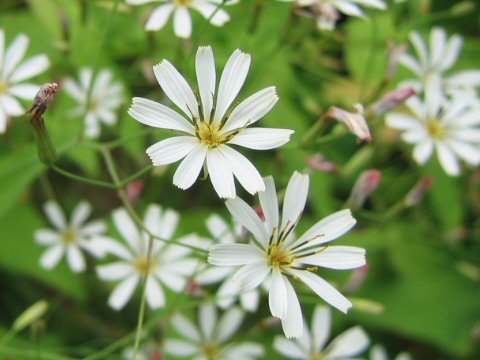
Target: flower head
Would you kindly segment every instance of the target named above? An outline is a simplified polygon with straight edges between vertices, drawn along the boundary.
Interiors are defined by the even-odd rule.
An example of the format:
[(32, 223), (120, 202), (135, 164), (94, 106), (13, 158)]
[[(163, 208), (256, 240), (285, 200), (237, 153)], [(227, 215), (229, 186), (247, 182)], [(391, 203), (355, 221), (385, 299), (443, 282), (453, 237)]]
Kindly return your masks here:
[(263, 283), (269, 288), (269, 305), (272, 315), (281, 319), (283, 328), (287, 337), (301, 337), (303, 325), (300, 303), (289, 279), (297, 279), (309, 287), (320, 297), (343, 312), (347, 311), (352, 305), (342, 294), (315, 273), (318, 267), (337, 269), (351, 269), (365, 265), (365, 249), (348, 246), (330, 246), (328, 243), (344, 234), (356, 223), (349, 210), (339, 211), (318, 222), (299, 238), (293, 236), (293, 232), (300, 219), (306, 201), (309, 184), (309, 177), (295, 172), (291, 178), (286, 190), (281, 220), (279, 217), (277, 197), (273, 178), (269, 177), (265, 178), (266, 191), (259, 194), (260, 204), (265, 218), (265, 222), (242, 200), (238, 198), (226, 200), (226, 204), (233, 217), (252, 233), (253, 241), (247, 244), (221, 244), (211, 247), (208, 261), (214, 265), (239, 267), (232, 279), (240, 284), (243, 292), (252, 289)]
[(33, 100), (38, 91), (41, 86), (28, 83), (22, 83), (23, 81), (36, 76), (44, 72), (50, 66), (49, 61), (46, 55), (37, 55), (27, 60), (22, 63), (22, 59), (25, 55), (29, 44), (29, 38), (22, 34), (18, 35), (11, 44), (5, 51), (5, 33), (3, 29), (0, 29), (0, 134), (6, 131), (8, 117), (22, 115), (25, 111), (16, 98), (28, 100)]
[(244, 315), (242, 311), (235, 307), (231, 308), (224, 313), (218, 321), (217, 310), (213, 304), (209, 303), (200, 306), (198, 314), (198, 318), (199, 328), (193, 324), (182, 315), (178, 314), (173, 317), (172, 324), (176, 331), (183, 336), (186, 340), (181, 340), (169, 338), (165, 339), (165, 353), (180, 357), (187, 357), (193, 360), (236, 360), (240, 359), (245, 360), (252, 360), (263, 357), (264, 353), (263, 347), (259, 344), (251, 342), (235, 343), (228, 343), (228, 341), (236, 332), (240, 327), (243, 321)]
[(236, 194), (234, 182), (234, 176), (247, 191), (253, 194), (264, 189), (262, 178), (254, 166), (242, 155), (228, 145), (237, 145), (257, 150), (266, 150), (278, 147), (289, 141), (292, 130), (264, 128), (246, 128), (259, 120), (270, 111), (278, 99), (274, 86), (266, 88), (252, 95), (236, 106), (232, 105), (246, 78), (250, 64), (250, 56), (237, 49), (230, 57), (223, 72), (216, 92), (216, 72), (212, 49), (208, 46), (199, 48), (196, 57), (196, 69), (199, 88), (199, 100), (184, 78), (169, 61), (164, 60), (153, 68), (155, 75), (165, 94), (181, 109), (179, 113), (159, 103), (143, 98), (134, 98), (129, 114), (141, 123), (159, 128), (176, 130), (184, 134), (161, 141), (149, 147), (146, 151), (155, 166), (164, 165), (183, 159), (173, 178), (173, 184), (182, 189), (186, 189), (192, 186), (204, 166), (218, 195), (223, 198), (233, 198)]
[[(113, 220), (117, 229), (125, 241), (125, 245), (106, 237), (96, 239), (95, 245), (107, 253), (117, 256), (121, 260), (105, 265), (97, 266), (97, 274), (102, 280), (119, 282), (110, 296), (108, 302), (111, 307), (117, 310), (122, 309), (132, 296), (142, 277), (146, 275), (146, 301), (151, 308), (159, 308), (164, 306), (166, 301), (165, 294), (161, 286), (162, 283), (173, 291), (179, 292), (185, 289), (186, 278), (192, 274), (198, 261), (185, 257), (192, 251), (182, 246), (166, 244), (157, 240), (153, 240), (150, 261), (148, 257), (149, 236), (144, 232), (140, 232), (133, 221), (129, 216), (125, 209), (119, 209), (113, 212)], [(172, 210), (163, 210), (159, 205), (150, 205), (147, 209), (145, 216), (145, 225), (153, 235), (169, 241), (173, 236), (180, 216)]]
[(85, 270), (86, 265), (82, 250), (84, 250), (96, 256), (102, 256), (103, 252), (94, 245), (94, 239), (102, 234), (106, 231), (106, 225), (103, 220), (98, 220), (87, 223), (86, 222), (92, 211), (91, 206), (87, 201), (80, 202), (74, 209), (70, 221), (67, 221), (63, 212), (59, 205), (53, 201), (48, 201), (44, 206), (44, 210), (49, 220), (55, 228), (55, 230), (47, 229), (42, 229), (36, 230), (34, 235), (35, 239), (38, 244), (47, 246), (50, 248), (41, 256), (40, 263), (43, 268), (50, 269), (56, 266), (65, 253), (68, 263), (73, 272), (81, 272)]
[(411, 110), (411, 115), (399, 113), (392, 113), (387, 115), (387, 125), (402, 131), (403, 140), (414, 145), (413, 158), (420, 164), (425, 164), (430, 158), (435, 150), (441, 165), (447, 174), (454, 176), (459, 175), (461, 171), (459, 158), (474, 166), (480, 164), (480, 115), (477, 109), (471, 107), (468, 99), (458, 97), (451, 100), (444, 100), (438, 91), (429, 91), (433, 88), (426, 90), (426, 100), (424, 104), (418, 97), (411, 97), (406, 103), (407, 107)]
[[(378, 345), (376, 345), (371, 348), (370, 355), (370, 360), (387, 360), (389, 359), (387, 354), (385, 350), (382, 346)], [(410, 354), (406, 352), (402, 352), (395, 357), (394, 360), (412, 360), (412, 358)]]
[(100, 71), (95, 77), (92, 85), (93, 70), (90, 68), (84, 68), (80, 70), (80, 80), (78, 84), (73, 78), (68, 78), (63, 82), (63, 87), (70, 96), (80, 104), (72, 111), (73, 115), (80, 116), (85, 115), (84, 124), (85, 122), (85, 136), (89, 138), (95, 138), (99, 137), (101, 132), (100, 123), (102, 122), (108, 125), (112, 125), (116, 123), (116, 117), (115, 110), (120, 106), (123, 101), (123, 86), (117, 82), (113, 82), (111, 71), (106, 69)]
[[(239, 2), (236, 0), (159, 0), (166, 3), (157, 7), (150, 15), (144, 28), (149, 31), (157, 31), (163, 28), (173, 12), (173, 23), (175, 35), (181, 38), (190, 38), (192, 31), (192, 22), (189, 9), (193, 9), (197, 11), (214, 26), (222, 26), (231, 19), (227, 12), (221, 8), (222, 4), (229, 5)], [(158, 2), (158, 0), (126, 0), (127, 4), (134, 5), (141, 5), (152, 2)]]
[(288, 340), (281, 336), (276, 336), (274, 342), (274, 348), (279, 352), (287, 357), (294, 359), (315, 360), (331, 360), (340, 359), (345, 360), (352, 359), (363, 352), (369, 345), (369, 340), (367, 334), (360, 326), (356, 326), (342, 333), (338, 336), (326, 347), (326, 343), (330, 336), (332, 317), (331, 312), (326, 306), (316, 306), (313, 315), (311, 329), (304, 325), (304, 332), (301, 338), (293, 340)]

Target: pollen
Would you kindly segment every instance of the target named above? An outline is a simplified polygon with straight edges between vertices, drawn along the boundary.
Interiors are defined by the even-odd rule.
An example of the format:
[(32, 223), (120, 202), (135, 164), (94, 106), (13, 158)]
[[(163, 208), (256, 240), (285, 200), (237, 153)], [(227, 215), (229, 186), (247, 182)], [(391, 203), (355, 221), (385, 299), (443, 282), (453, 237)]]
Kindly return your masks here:
[(444, 137), (445, 135), (445, 129), (443, 125), (440, 121), (436, 120), (432, 120), (427, 123), (427, 130), (431, 137), (435, 139), (440, 139)]
[(326, 356), (325, 358), (322, 354), (314, 354), (308, 359), (311, 360), (326, 360)]
[(63, 235), (63, 242), (66, 244), (70, 244), (74, 243), (77, 237), (77, 234), (75, 230), (68, 228), (64, 230)]
[(291, 255), (287, 252), (285, 252), (283, 248), (282, 243), (277, 243), (279, 244), (272, 244), (269, 249), (268, 256), (268, 262), (270, 266), (279, 268), (290, 265), (292, 263), (293, 259)]
[(150, 263), (146, 257), (140, 257), (135, 260), (134, 265), (138, 271), (139, 273), (144, 275), (149, 273), (154, 266), (156, 266), (155, 262), (150, 261)]
[(197, 129), (197, 136), (201, 142), (207, 146), (210, 149), (216, 148), (229, 139), (225, 136), (217, 125), (209, 124), (205, 122), (201, 122)]
[(206, 357), (207, 359), (212, 360), (217, 359), (220, 354), (221, 350), (218, 345), (217, 345), (213, 343), (206, 343), (203, 347), (203, 353)]
[(189, 7), (191, 5), (192, 1), (193, 0), (174, 0), (174, 3), (178, 6)]
[(0, 81), (0, 94), (2, 94), (6, 92), (7, 88), (7, 87), (4, 83)]

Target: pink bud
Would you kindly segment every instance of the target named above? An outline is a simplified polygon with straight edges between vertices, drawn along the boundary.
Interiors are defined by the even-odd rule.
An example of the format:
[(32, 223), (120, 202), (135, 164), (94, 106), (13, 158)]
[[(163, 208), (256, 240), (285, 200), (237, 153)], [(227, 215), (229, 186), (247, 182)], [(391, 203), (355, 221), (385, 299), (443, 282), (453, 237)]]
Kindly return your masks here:
[(336, 164), (327, 160), (323, 154), (319, 153), (307, 158), (306, 161), (307, 164), (311, 169), (320, 171), (325, 172), (335, 172), (338, 168)]
[(413, 207), (419, 204), (423, 199), (426, 193), (434, 181), (434, 177), (425, 177), (418, 182), (410, 191), (406, 196), (404, 202), (406, 207)]
[(332, 107), (328, 113), (328, 117), (332, 118), (340, 122), (352, 133), (358, 137), (362, 141), (372, 142), (372, 137), (365, 118), (363, 112), (363, 107), (359, 104), (354, 105), (358, 113), (352, 113), (337, 107)]
[(160, 350), (156, 349), (151, 353), (151, 360), (162, 360), (164, 359), (163, 355)]
[(370, 195), (379, 185), (382, 176), (380, 171), (375, 169), (364, 171), (358, 178), (354, 185), (348, 201), (349, 205), (355, 208), (361, 208), (367, 199)]
[(129, 200), (132, 204), (135, 204), (138, 200), (141, 193), (144, 187), (144, 183), (142, 180), (138, 180), (129, 184), (126, 188), (126, 194)]
[(348, 281), (344, 287), (344, 291), (347, 293), (352, 293), (356, 291), (365, 281), (367, 277), (369, 270), (369, 265), (365, 265), (361, 267), (354, 270)]
[(388, 111), (403, 104), (407, 99), (416, 94), (415, 89), (411, 88), (403, 88), (405, 89), (400, 89), (393, 91), (389, 93), (380, 100), (372, 105), (371, 110), (376, 116), (382, 115)]

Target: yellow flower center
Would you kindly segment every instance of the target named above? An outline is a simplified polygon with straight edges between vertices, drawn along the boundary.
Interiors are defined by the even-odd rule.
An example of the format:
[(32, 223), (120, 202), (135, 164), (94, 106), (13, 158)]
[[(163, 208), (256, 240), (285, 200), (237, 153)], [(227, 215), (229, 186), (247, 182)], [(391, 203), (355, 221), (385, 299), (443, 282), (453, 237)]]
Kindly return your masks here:
[(175, 0), (173, 1), (175, 5), (179, 6), (188, 7), (190, 6), (193, 0)]
[(217, 359), (221, 352), (221, 349), (217, 344), (213, 343), (206, 343), (203, 347), (202, 351), (203, 353), (207, 358), (207, 359), (212, 360)]
[(436, 120), (432, 120), (427, 123), (427, 130), (431, 137), (435, 139), (440, 139), (444, 137), (445, 135), (445, 129), (443, 125), (440, 121)]
[(205, 122), (200, 122), (197, 129), (197, 136), (203, 144), (205, 144), (209, 149), (215, 148), (219, 146), (224, 142), (228, 141), (229, 137), (224, 135), (218, 126), (219, 125), (209, 124)]
[(309, 360), (326, 360), (326, 358), (321, 354), (313, 354), (310, 358)]
[(6, 84), (5, 84), (2, 82), (0, 82), (0, 94), (2, 94), (6, 92), (7, 88)]
[(77, 238), (77, 234), (76, 231), (70, 228), (68, 228), (64, 230), (63, 235), (63, 242), (68, 245), (74, 243)]
[(291, 264), (293, 260), (293, 257), (287, 252), (283, 251), (283, 244), (284, 243), (280, 242), (279, 243), (270, 245), (268, 253), (267, 252), (268, 258), (268, 262), (270, 266), (280, 268), (284, 266), (287, 266)]
[(151, 260), (150, 263), (146, 257), (139, 257), (141, 258), (137, 258), (134, 262), (134, 265), (137, 269), (139, 273), (145, 275), (150, 273), (153, 268), (158, 265), (154, 262), (156, 261)]

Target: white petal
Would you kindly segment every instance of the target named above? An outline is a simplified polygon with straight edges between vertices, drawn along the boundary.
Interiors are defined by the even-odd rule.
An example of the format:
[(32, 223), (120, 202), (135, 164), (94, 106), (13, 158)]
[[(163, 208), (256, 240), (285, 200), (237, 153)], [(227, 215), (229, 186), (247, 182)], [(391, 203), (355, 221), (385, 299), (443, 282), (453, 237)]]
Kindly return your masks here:
[(91, 240), (94, 246), (98, 248), (101, 253), (114, 255), (128, 261), (132, 260), (132, 255), (130, 251), (123, 245), (119, 242), (110, 238), (103, 236), (96, 236)]
[(115, 288), (109, 297), (108, 302), (109, 306), (116, 310), (121, 310), (131, 298), (138, 284), (139, 280), (139, 276), (133, 274), (132, 276), (124, 280), (118, 285)]
[(234, 181), (233, 174), (229, 161), (225, 157), (222, 152), (221, 148), (211, 149), (212, 150), (207, 151), (206, 158), (206, 162), (210, 179), (215, 190), (220, 198), (235, 198), (236, 194)]
[(86, 103), (86, 97), (87, 95), (84, 89), (82, 89), (73, 79), (69, 78), (68, 78), (63, 81), (62, 88), (63, 90), (79, 103)]
[(456, 155), (464, 160), (471, 165), (475, 166), (480, 163), (480, 148), (469, 144), (454, 140), (448, 140), (448, 145), (453, 151)]
[(415, 146), (413, 154), (414, 159), (420, 164), (425, 164), (430, 158), (433, 152), (434, 148), (434, 143), (430, 139), (426, 139)]
[[(163, 214), (161, 225), (161, 229), (156, 233), (160, 237), (169, 240), (172, 238), (177, 228), (180, 218), (179, 214), (175, 211), (170, 209), (166, 209)], [(148, 221), (147, 224), (151, 224)], [(169, 248), (172, 249), (173, 247)]]
[(167, 96), (171, 100), (187, 115), (191, 118), (199, 118), (198, 109), (198, 104), (192, 90), (185, 79), (171, 63), (166, 60), (164, 60), (153, 67), (154, 73), (159, 84)]
[(449, 77), (446, 81), (448, 86), (458, 87), (462, 87), (467, 86), (476, 87), (480, 85), (480, 71), (476, 70), (466, 70), (458, 72), (454, 75)]
[(207, 147), (199, 143), (184, 159), (180, 164), (175, 173), (173, 179), (173, 184), (181, 189), (186, 189), (192, 186), (195, 181), (198, 177), (204, 163), (207, 152)]
[(251, 60), (250, 55), (244, 53), (237, 49), (230, 57), (224, 69), (219, 83), (218, 94), (214, 119), (215, 123), (220, 123), (228, 109), (242, 87), (248, 73)]
[(15, 70), (11, 76), (10, 81), (13, 83), (20, 82), (29, 78), (34, 77), (44, 72), (50, 65), (49, 61), (47, 56), (43, 55), (38, 55), (29, 59), (23, 63)]
[(388, 358), (387, 354), (385, 350), (382, 346), (378, 345), (376, 345), (372, 347), (370, 353), (370, 359), (373, 360), (388, 360)]
[(359, 355), (367, 349), (370, 343), (369, 339), (367, 335), (363, 329), (359, 326), (356, 326), (342, 333), (333, 340), (326, 350), (326, 356), (330, 358), (350, 358)]
[(71, 221), (71, 226), (75, 227), (79, 227), (87, 220), (90, 215), (92, 211), (91, 205), (86, 201), (81, 201), (75, 208), (73, 211)]
[(350, 209), (346, 209), (334, 213), (323, 219), (318, 222), (313, 226), (294, 243), (299, 244), (305, 241), (309, 241), (309, 246), (317, 245), (329, 242), (341, 236), (350, 230), (355, 225), (356, 221), (352, 216)]
[(331, 311), (328, 307), (319, 305), (315, 307), (312, 318), (312, 334), (313, 350), (319, 354), (323, 349), (330, 336), (331, 331), (332, 317)]
[(248, 311), (253, 313), (257, 311), (259, 305), (260, 299), (260, 295), (258, 291), (256, 290), (253, 290), (249, 291), (242, 291), (240, 295), (240, 303), (242, 307), (245, 311)]
[(430, 33), (430, 46), (431, 66), (438, 68), (440, 64), (445, 53), (446, 43), (447, 39), (447, 35), (445, 30), (441, 28), (433, 28)]
[(291, 136), (294, 132), (293, 130), (272, 128), (252, 128), (250, 129), (245, 129), (241, 131), (231, 139), (228, 143), (237, 145), (256, 150), (267, 150), (279, 147), (283, 145), (289, 141)]
[(341, 270), (358, 268), (366, 264), (365, 253), (366, 253), (365, 249), (351, 246), (330, 246), (312, 255), (298, 259), (301, 263), (333, 269)]
[(232, 337), (237, 331), (240, 327), (243, 321), (244, 317), (244, 313), (240, 309), (236, 308), (232, 308), (225, 313), (221, 318), (218, 324), (218, 327), (216, 333), (215, 339), (218, 343), (222, 343), (226, 341)]
[(174, 8), (174, 4), (168, 3), (158, 7), (153, 11), (148, 19), (147, 23), (145, 25), (145, 29), (148, 31), (157, 31), (163, 28), (168, 20), (169, 17)]
[(163, 284), (172, 290), (178, 293), (178, 292), (182, 292), (185, 290), (186, 282), (185, 278), (173, 273), (168, 273), (164, 271), (163, 273), (157, 274), (157, 276)]
[(106, 232), (107, 228), (107, 227), (106, 223), (102, 220), (94, 220), (96, 221), (91, 221), (84, 225), (82, 227), (79, 231), (82, 236), (86, 236), (88, 237), (100, 235), (105, 232)]
[(227, 351), (225, 355), (227, 360), (251, 360), (264, 358), (265, 352), (263, 346), (259, 344), (248, 342), (243, 342), (240, 344), (231, 346)]
[(309, 353), (301, 349), (297, 341), (289, 340), (282, 336), (275, 336), (273, 346), (276, 351), (289, 358), (294, 359), (308, 359)]
[[(457, 130), (453, 130), (449, 131), (449, 135), (451, 136), (452, 140), (464, 143), (471, 143), (476, 144), (480, 143), (480, 128), (465, 128), (467, 129)], [(480, 116), (480, 113), (477, 115)]]
[(216, 302), (218, 306), (224, 309), (230, 308), (240, 294), (241, 290), (238, 284), (233, 281), (231, 277), (229, 277), (223, 282), (217, 292), (216, 297), (217, 301)]
[(235, 243), (235, 236), (232, 232), (228, 223), (221, 217), (215, 214), (213, 214), (207, 218), (206, 223), (207, 228), (212, 236), (221, 243)]
[(182, 335), (186, 338), (194, 342), (200, 342), (201, 338), (200, 334), (197, 329), (190, 320), (186, 319), (183, 315), (175, 314), (172, 320), (172, 324), (176, 331)]
[(277, 317), (283, 320), (285, 318), (287, 310), (287, 292), (283, 276), (278, 268), (274, 267), (272, 269), (272, 282), (271, 287), (269, 293), (269, 304), (270, 310), (273, 316)]
[(113, 263), (104, 265), (100, 265), (96, 267), (96, 271), (99, 278), (105, 281), (117, 281), (127, 277), (133, 274), (134, 269), (131, 265), (124, 262), (117, 262)]
[[(0, 69), (4, 68), (3, 67), (4, 54), (5, 46), (5, 34), (3, 29), (0, 29)], [(0, 77), (1, 75), (1, 70), (0, 72)]]
[(456, 124), (461, 127), (466, 127), (474, 125), (480, 124), (480, 115), (477, 110), (472, 110), (474, 111), (468, 111), (459, 116), (455, 119)]
[(399, 58), (399, 63), (411, 70), (413, 73), (419, 77), (423, 77), (423, 68), (422, 66), (415, 58), (408, 54), (404, 54)]
[(262, 259), (263, 260), (242, 266), (233, 276), (233, 281), (238, 284), (243, 292), (252, 290), (259, 286), (266, 278), (270, 271), (270, 267), (267, 265), (266, 260)]
[(179, 136), (175, 137), (172, 137), (158, 142), (150, 146), (146, 151), (147, 154), (150, 158), (154, 166), (159, 166), (173, 163), (187, 156), (193, 149), (199, 145), (198, 141), (195, 137), (189, 136)]
[(261, 192), (258, 194), (261, 207), (264, 215), (268, 233), (273, 233), (273, 229), (279, 226), (278, 202), (276, 190), (274, 180), (272, 176), (264, 177), (265, 191)]
[(165, 341), (164, 348), (166, 353), (169, 354), (180, 357), (189, 357), (200, 353), (201, 349), (198, 346), (182, 340), (172, 339), (167, 338)]
[(445, 71), (452, 67), (456, 62), (460, 54), (463, 43), (462, 37), (458, 35), (453, 35), (448, 41), (446, 48), (442, 56), (441, 61), (439, 65), (439, 71)]
[(153, 2), (155, 2), (158, 0), (126, 0), (126, 3), (130, 5), (141, 5)]
[(177, 112), (164, 105), (148, 99), (137, 97), (132, 98), (132, 105), (128, 111), (131, 116), (138, 121), (146, 125), (158, 128), (176, 130), (184, 132), (193, 135), (195, 134), (195, 130), (192, 124)]
[(27, 36), (23, 34), (19, 34), (14, 40), (8, 48), (5, 54), (3, 66), (3, 71), (2, 76), (4, 79), (8, 79), (26, 53), (29, 42), (29, 40)]
[(391, 113), (386, 115), (386, 121), (387, 125), (396, 129), (405, 130), (418, 130), (422, 128), (422, 124), (414, 117), (399, 113)]
[(82, 272), (85, 270), (86, 266), (85, 260), (83, 255), (77, 246), (73, 245), (67, 247), (67, 253), (66, 251), (67, 259), (68, 263), (73, 272)]
[(216, 74), (214, 58), (212, 48), (209, 46), (200, 46), (197, 51), (196, 58), (196, 72), (199, 90), (203, 111), (203, 119), (208, 122), (212, 111), (216, 84)]
[(287, 226), (291, 226), (297, 223), (305, 206), (309, 188), (309, 176), (295, 171), (290, 179), (286, 190), (282, 213), (282, 220), (280, 228), (283, 231)]
[(57, 245), (50, 248), (44, 252), (40, 259), (40, 264), (43, 268), (47, 269), (51, 269), (57, 265), (64, 253), (64, 247), (61, 245)]
[(33, 100), (35, 96), (40, 88), (40, 86), (32, 84), (17, 84), (12, 86), (8, 88), (8, 93), (17, 97), (28, 100)]
[(426, 68), (428, 60), (428, 53), (427, 49), (426, 44), (423, 38), (418, 32), (414, 31), (409, 34), (409, 37), (412, 44), (415, 49), (421, 64), (421, 68)]
[(57, 228), (62, 230), (66, 228), (67, 227), (66, 222), (66, 220), (63, 212), (57, 202), (51, 201), (49, 201), (45, 203), (43, 207), (49, 221)]
[(231, 273), (232, 269), (225, 267), (210, 267), (205, 270), (201, 271), (195, 278), (196, 282), (202, 285), (213, 284), (221, 281)]
[(208, 260), (210, 264), (221, 266), (236, 266), (248, 264), (261, 261), (265, 259), (265, 254), (259, 250), (256, 246), (249, 244), (219, 244), (211, 247), (210, 250)]
[(24, 111), (24, 110), (18, 101), (13, 97), (9, 95), (5, 94), (1, 95), (0, 96), (0, 107), (4, 109), (6, 113), (10, 116), (18, 116), (23, 115)]
[(6, 131), (7, 123), (7, 115), (1, 105), (0, 107), (0, 133), (4, 133)]
[(258, 171), (247, 158), (235, 150), (227, 146), (222, 146), (217, 148), (224, 158), (228, 163), (234, 175), (242, 186), (252, 195), (258, 192), (261, 192), (265, 190), (265, 186), (262, 178)]
[(244, 226), (248, 231), (250, 231), (255, 239), (262, 244), (266, 250), (270, 234), (267, 234), (264, 226), (262, 222), (258, 216), (255, 212), (246, 202), (239, 198), (234, 199), (230, 199), (225, 202), (225, 204), (229, 212), (230, 212), (237, 222)]
[(177, 36), (181, 38), (190, 38), (192, 30), (192, 22), (190, 14), (186, 7), (177, 7), (174, 14), (174, 31)]
[(452, 151), (445, 144), (436, 142), (436, 152), (441, 165), (444, 170), (447, 174), (452, 176), (456, 176), (460, 175), (461, 169), (457, 158)]
[(166, 301), (164, 292), (155, 278), (150, 275), (147, 279), (146, 296), (146, 300), (151, 309), (156, 309), (165, 306)]
[(44, 245), (53, 245), (60, 242), (62, 237), (61, 234), (57, 233), (57, 232), (50, 229), (40, 229), (35, 231), (34, 236), (37, 244)]
[(345, 313), (352, 307), (352, 303), (330, 284), (318, 276), (308, 271), (289, 269), (289, 271), (292, 275), (296, 276), (315, 292), (315, 293), (325, 301), (339, 310)]
[(112, 216), (116, 227), (119, 232), (123, 238), (130, 245), (131, 249), (135, 250), (140, 252), (140, 241), (140, 234), (137, 227), (128, 213), (123, 207), (114, 211)]
[(216, 26), (223, 26), (230, 18), (227, 12), (219, 7), (218, 5), (211, 4), (207, 2), (193, 2), (192, 7), (199, 11), (203, 15), (205, 19), (209, 20), (210, 23)]
[(362, 10), (358, 5), (352, 3), (346, 2), (342, 2), (338, 1), (335, 3), (335, 7), (336, 7), (343, 13), (350, 16), (355, 16), (360, 17), (364, 15), (363, 11)]
[(425, 96), (426, 100), (425, 103), (429, 117), (433, 119), (438, 116), (444, 100), (442, 86), (442, 80), (440, 76), (441, 75), (433, 74), (428, 77), (428, 78), (425, 84)]
[(282, 320), (282, 326), (284, 333), (287, 338), (298, 338), (302, 336), (303, 330), (303, 318), (301, 309), (299, 301), (297, 296), (292, 286), (288, 280), (284, 278), (285, 285), (287, 293), (286, 295), (287, 297), (288, 307), (286, 316), (284, 320)]
[(213, 340), (214, 331), (216, 326), (217, 320), (217, 312), (214, 304), (210, 303), (206, 303), (200, 307), (198, 317), (199, 315), (199, 323), (203, 334), (203, 338), (207, 341)]
[(272, 86), (264, 89), (250, 96), (235, 107), (229, 116), (223, 129), (226, 132), (238, 129), (240, 129), (253, 124), (257, 121), (265, 116), (271, 110), (278, 100), (278, 97), (276, 93), (276, 88)]

